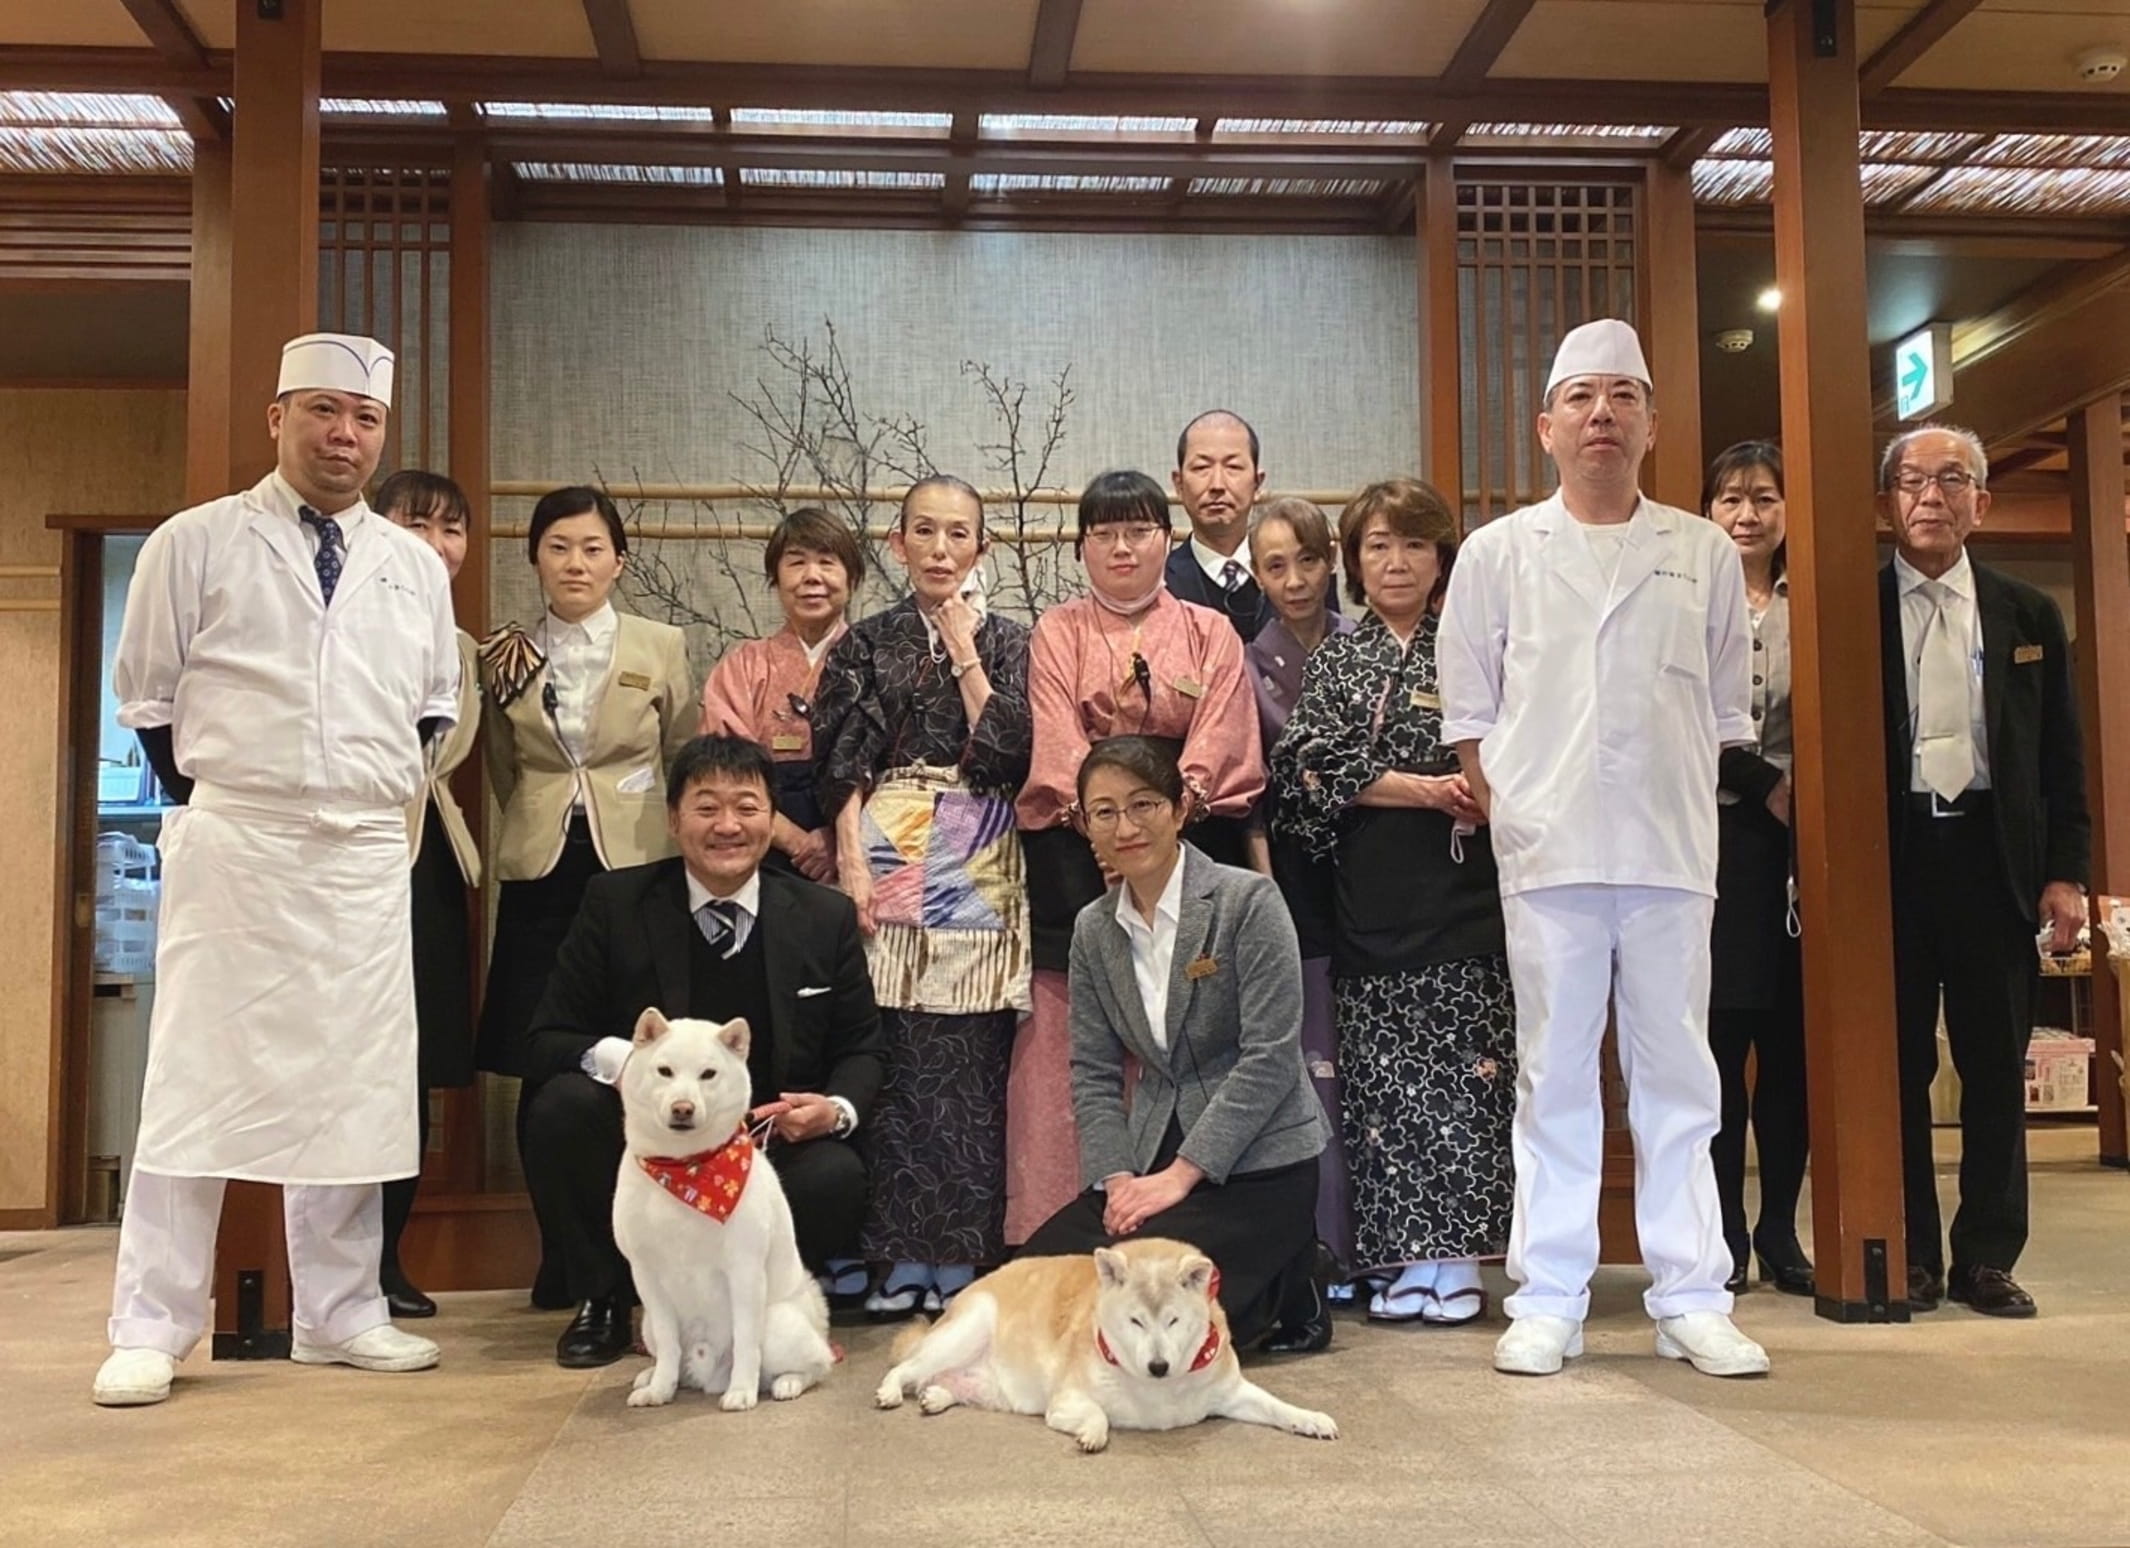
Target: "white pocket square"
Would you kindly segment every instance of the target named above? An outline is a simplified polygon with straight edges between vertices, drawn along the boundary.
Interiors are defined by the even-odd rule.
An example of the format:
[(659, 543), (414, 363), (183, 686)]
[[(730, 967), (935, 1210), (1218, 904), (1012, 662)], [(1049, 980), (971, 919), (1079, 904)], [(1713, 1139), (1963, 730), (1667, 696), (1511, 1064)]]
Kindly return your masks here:
[(807, 998), (830, 993), (830, 986), (807, 986), (796, 989), (797, 998)]

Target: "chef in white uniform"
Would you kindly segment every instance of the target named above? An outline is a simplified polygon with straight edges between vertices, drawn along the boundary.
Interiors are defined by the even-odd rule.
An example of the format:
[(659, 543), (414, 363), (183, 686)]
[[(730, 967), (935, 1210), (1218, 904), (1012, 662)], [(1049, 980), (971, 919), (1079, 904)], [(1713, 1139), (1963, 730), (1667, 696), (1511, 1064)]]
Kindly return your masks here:
[(266, 427), (277, 444), (277, 468), (251, 489), (171, 516), (145, 542), (127, 601), (114, 674), (121, 723), (136, 730), (182, 806), (165, 814), (156, 996), (140, 1128), (119, 1246), (108, 1357), (95, 1380), (94, 1400), (113, 1407), (159, 1402), (207, 1325), (218, 1219), (227, 1178), (282, 1184), (293, 1295), (292, 1359), (398, 1372), (435, 1365), (437, 1345), (394, 1328), (379, 1290), (380, 1182), (416, 1172), (416, 1061), (404, 808), (423, 788), (422, 740), (456, 718), (459, 660), (444, 564), (419, 538), (368, 511), (361, 496), (385, 441), (394, 357), (370, 338), (314, 333), (288, 343)]
[(1570, 331), (1556, 356), (1536, 430), (1560, 477), (1556, 495), (1481, 527), (1465, 540), (1451, 577), (1437, 646), (1445, 732), (1493, 829), (1518, 1022), (1519, 1088), (1513, 1131), (1515, 1210), (1506, 1268), (1520, 1289), (1505, 1302), (1513, 1323), (1494, 1354), (1498, 1370), (1549, 1375), (1580, 1350), (1590, 1277), (1597, 1265), (1603, 1129), (1599, 1058), (1609, 999), (1614, 1006), (1636, 1158), (1636, 1213), (1658, 1353), (1720, 1376), (1764, 1373), (1768, 1356), (1731, 1324), (1730, 1270), (1708, 1147), (1719, 1125), (1720, 1085), (1705, 1033), (1717, 847), (1717, 759), (1721, 746), (1750, 743), (1750, 632), (1740, 562), (1719, 526), (1641, 495), (1638, 470), (1657, 428), (1649, 370), (1632, 327), (1606, 319)]

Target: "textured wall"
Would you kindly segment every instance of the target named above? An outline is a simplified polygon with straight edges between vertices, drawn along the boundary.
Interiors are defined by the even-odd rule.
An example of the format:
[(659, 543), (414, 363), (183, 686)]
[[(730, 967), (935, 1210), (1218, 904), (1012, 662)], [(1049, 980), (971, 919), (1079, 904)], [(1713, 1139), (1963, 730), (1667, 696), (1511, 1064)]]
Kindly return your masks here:
[[(9, 857), (8, 885), (0, 890), (0, 940), (7, 944), (7, 967), (0, 975), (0, 1210), (40, 1209), (46, 1200), (52, 1044), (51, 983), (59, 700), (59, 615), (55, 612), (0, 611), (0, 660), (7, 664), (7, 692), (0, 709), (0, 853)], [(148, 514), (174, 509), (182, 496), (184, 396), (177, 391), (0, 389), (0, 446), (9, 449), (7, 478), (0, 480), (0, 565), (57, 565), (61, 545), (44, 520), (54, 512)], [(57, 597), (56, 581), (0, 581), (0, 595)]]
[[(1049, 483), (1074, 489), (1106, 466), (1138, 466), (1166, 480), (1177, 430), (1200, 408), (1226, 404), (1253, 421), (1265, 439), (1264, 464), (1275, 486), (1345, 488), (1416, 467), (1419, 439), (1416, 271), (1410, 238), (1150, 236), (568, 226), (528, 223), (498, 227), (495, 253), (493, 470), (498, 479), (717, 483), (770, 480), (758, 428), (732, 399), (776, 378), (759, 350), (766, 331), (825, 346), (824, 319), (833, 319), (863, 418), (909, 415), (922, 422), (932, 462), (988, 488), (1006, 482), (982, 447), (998, 440), (998, 423), (961, 367), (972, 359), (1033, 385), (1032, 411), (1047, 379), (1068, 365), (1076, 396)], [(734, 585), (700, 542), (659, 546), (719, 618), (739, 617)], [(504, 543), (495, 555), (494, 616), (530, 619), (539, 606), (520, 544)], [(734, 550), (732, 570), (757, 593), (753, 552)], [(530, 502), (500, 502), (498, 519), (523, 519)], [(697, 629), (698, 656), (714, 654), (714, 642)], [(678, 507), (646, 515), (690, 520)], [(757, 619), (775, 615), (754, 596)]]

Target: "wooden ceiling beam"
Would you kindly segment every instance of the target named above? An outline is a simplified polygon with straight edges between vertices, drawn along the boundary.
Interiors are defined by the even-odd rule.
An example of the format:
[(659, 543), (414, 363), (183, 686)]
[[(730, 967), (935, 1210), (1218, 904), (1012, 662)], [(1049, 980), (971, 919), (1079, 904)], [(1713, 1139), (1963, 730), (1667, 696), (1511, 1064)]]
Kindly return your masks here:
[[(1435, 85), (1444, 92), (1473, 96), (1487, 79), (1492, 68), (1529, 13), (1536, 0), (1489, 0), (1474, 20)], [(1444, 148), (1456, 143), (1477, 115), (1466, 109), (1440, 115), (1429, 141), (1432, 148)]]
[(1688, 170), (1707, 153), (1727, 130), (1710, 126), (1698, 126), (1678, 129), (1660, 148), (1658, 156), (1665, 166), (1678, 170)]
[(1859, 68), (1859, 89), (1864, 98), (1872, 97), (1883, 91), (1941, 41), (1980, 4), (1980, 0), (1929, 0)]
[(1040, 0), (1032, 41), (1027, 77), (1028, 86), (1039, 91), (1055, 91), (1065, 86), (1075, 45), (1083, 0)]
[[(193, 71), (206, 71), (209, 62), (205, 48), (174, 0), (121, 0), (127, 12), (161, 59), (178, 69)], [(195, 140), (213, 143), (227, 139), (229, 119), (214, 96), (172, 91), (164, 96), (182, 126)]]
[[(1868, 208), (1865, 213), (1866, 236), (1875, 251), (1922, 257), (1946, 256), (2086, 260), (2111, 256), (2130, 240), (2130, 220), (2116, 218), (1965, 215), (1948, 214), (1908, 215)], [(1767, 207), (1702, 207), (1697, 211), (1696, 230), (1704, 235), (1725, 233), (1758, 237), (1773, 233), (1772, 213)]]
[(632, 79), (642, 73), (643, 65), (628, 0), (583, 0), (586, 17), (603, 72), (609, 77)]
[[(949, 225), (958, 224), (968, 210), (970, 199), (970, 172), (964, 167), (947, 171), (942, 197), (942, 210)], [(959, 150), (966, 150), (977, 145), (980, 129), (979, 114), (964, 109), (954, 115), (949, 134), (949, 144)]]

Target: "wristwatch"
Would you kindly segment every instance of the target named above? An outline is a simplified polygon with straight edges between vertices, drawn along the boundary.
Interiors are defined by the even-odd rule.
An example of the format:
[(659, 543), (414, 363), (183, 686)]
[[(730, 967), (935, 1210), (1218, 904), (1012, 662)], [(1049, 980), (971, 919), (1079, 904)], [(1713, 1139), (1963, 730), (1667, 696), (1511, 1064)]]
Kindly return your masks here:
[(950, 662), (950, 674), (953, 679), (958, 680), (964, 676), (967, 672), (976, 668), (980, 665), (980, 659), (973, 659), (967, 663), (955, 662)]
[(847, 1098), (831, 1095), (826, 1099), (837, 1108), (837, 1116), (830, 1132), (831, 1137), (844, 1138), (852, 1134), (857, 1126), (857, 1117), (854, 1105)]

